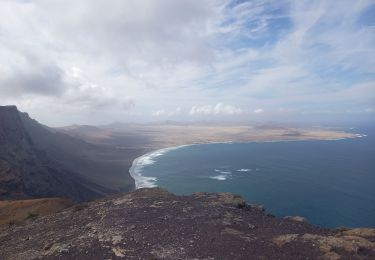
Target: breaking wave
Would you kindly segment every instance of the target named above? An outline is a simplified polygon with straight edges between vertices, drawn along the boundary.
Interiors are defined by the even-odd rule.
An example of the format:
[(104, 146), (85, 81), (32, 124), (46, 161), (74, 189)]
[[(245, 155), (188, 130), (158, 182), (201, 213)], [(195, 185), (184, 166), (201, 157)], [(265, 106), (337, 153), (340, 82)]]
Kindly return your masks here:
[(236, 170), (238, 172), (248, 172), (252, 171), (252, 169), (248, 169), (245, 168)]
[(188, 145), (180, 145), (182, 146), (171, 147), (158, 150), (151, 152), (139, 157), (134, 160), (130, 169), (129, 168), (129, 172), (131, 176), (135, 181), (135, 183), (136, 189), (145, 188), (156, 187), (157, 178), (155, 177), (143, 176), (142, 174), (142, 170), (145, 166), (154, 164), (156, 161), (155, 159), (173, 150), (176, 150), (183, 147), (190, 146)]
[(226, 180), (228, 176), (226, 175), (218, 175), (216, 176), (210, 176), (209, 178), (222, 181)]
[(211, 176), (208, 177), (211, 179), (219, 180), (222, 181), (227, 180), (227, 179), (232, 177), (232, 172), (227, 170), (214, 169), (215, 172), (219, 173), (219, 175)]

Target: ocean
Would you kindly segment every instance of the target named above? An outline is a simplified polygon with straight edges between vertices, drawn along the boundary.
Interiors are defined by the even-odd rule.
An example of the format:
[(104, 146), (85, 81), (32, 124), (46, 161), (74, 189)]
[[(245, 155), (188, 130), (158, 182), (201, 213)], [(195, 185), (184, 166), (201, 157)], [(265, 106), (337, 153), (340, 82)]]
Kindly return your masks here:
[(375, 137), (368, 130), (357, 136), (362, 138), (321, 141), (257, 142), (190, 145), (160, 150), (143, 156), (134, 161), (131, 173), (136, 180), (136, 187), (147, 187), (160, 186), (175, 194), (186, 195), (199, 191), (210, 192), (231, 192), (240, 195), (250, 203), (263, 205), (269, 213), (279, 217), (296, 215), (306, 217), (310, 223), (325, 227), (375, 227)]

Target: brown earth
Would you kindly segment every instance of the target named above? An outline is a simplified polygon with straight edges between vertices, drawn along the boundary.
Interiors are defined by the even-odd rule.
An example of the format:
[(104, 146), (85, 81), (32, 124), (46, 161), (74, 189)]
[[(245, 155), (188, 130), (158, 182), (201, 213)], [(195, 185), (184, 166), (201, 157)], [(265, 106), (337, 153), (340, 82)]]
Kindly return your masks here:
[(262, 207), (246, 204), (244, 200), (238, 196), (226, 193), (219, 194), (197, 193), (190, 196), (177, 196), (159, 188), (141, 189), (130, 193), (116, 195), (69, 208), (61, 212), (28, 220), (24, 224), (8, 227), (0, 232), (0, 259), (144, 259), (375, 259), (375, 229), (344, 229), (334, 230), (316, 227), (311, 225), (301, 218), (277, 218), (265, 212)]
[(18, 224), (22, 222), (27, 219), (42, 216), (60, 211), (75, 204), (71, 201), (66, 199), (58, 198), (46, 198), (44, 199), (16, 200), (8, 201), (0, 201), (0, 228), (6, 226), (11, 225)]

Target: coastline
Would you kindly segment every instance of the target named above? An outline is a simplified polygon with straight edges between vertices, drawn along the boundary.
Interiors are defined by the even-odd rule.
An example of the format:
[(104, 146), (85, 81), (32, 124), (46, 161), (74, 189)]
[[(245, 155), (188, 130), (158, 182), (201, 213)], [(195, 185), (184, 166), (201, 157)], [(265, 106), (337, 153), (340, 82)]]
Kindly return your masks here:
[(189, 146), (196, 145), (198, 144), (186, 144), (184, 145), (183, 145), (168, 147), (155, 150), (152, 151), (140, 156), (133, 160), (132, 165), (129, 169), (128, 171), (130, 175), (134, 180), (135, 184), (135, 189), (156, 187), (155, 183), (151, 183), (156, 181), (156, 177), (149, 177), (143, 176), (139, 170), (141, 170), (144, 166), (153, 164), (155, 162), (153, 159), (160, 156), (165, 154), (167, 152)]
[(148, 177), (142, 175), (141, 170), (144, 166), (151, 165), (155, 162), (153, 159), (163, 155), (169, 151), (176, 150), (181, 148), (195, 145), (218, 144), (233, 144), (260, 143), (284, 142), (313, 141), (336, 141), (349, 139), (353, 139), (367, 137), (367, 134), (353, 134), (352, 136), (343, 138), (338, 138), (318, 139), (314, 138), (298, 139), (270, 140), (236, 141), (208, 142), (193, 143), (174, 146), (153, 150), (134, 159), (131, 166), (128, 171), (130, 175), (134, 180), (135, 186), (135, 190), (142, 188), (150, 188), (157, 187), (156, 183), (157, 179), (156, 177)]

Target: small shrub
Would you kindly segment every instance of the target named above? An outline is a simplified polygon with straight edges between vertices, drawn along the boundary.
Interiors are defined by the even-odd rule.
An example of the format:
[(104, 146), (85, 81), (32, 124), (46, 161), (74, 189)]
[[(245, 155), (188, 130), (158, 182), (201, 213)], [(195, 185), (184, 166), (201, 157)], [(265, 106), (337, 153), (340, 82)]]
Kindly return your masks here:
[(17, 222), (13, 220), (10, 220), (8, 223), (9, 226), (13, 226), (17, 224)]
[(237, 208), (242, 209), (246, 209), (247, 205), (248, 204), (244, 201), (241, 201), (237, 203)]
[(34, 219), (38, 217), (38, 214), (33, 213), (29, 212), (28, 213), (28, 214), (26, 218), (24, 219)]
[(80, 203), (82, 204), (75, 205), (73, 208), (73, 212), (77, 212), (82, 210), (88, 207), (88, 204), (86, 203)]
[(341, 226), (334, 229), (337, 230), (335, 231), (341, 232), (349, 230), (349, 228), (347, 227)]

